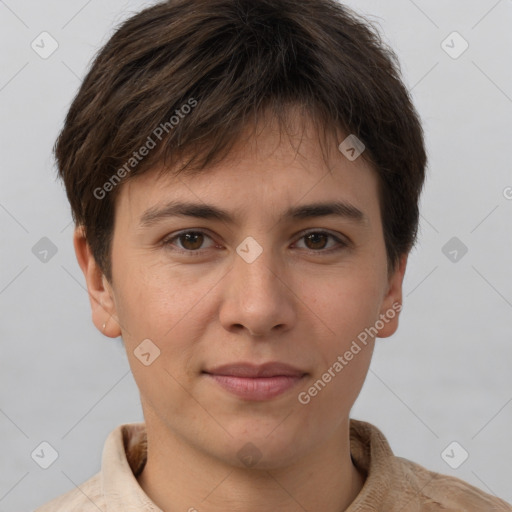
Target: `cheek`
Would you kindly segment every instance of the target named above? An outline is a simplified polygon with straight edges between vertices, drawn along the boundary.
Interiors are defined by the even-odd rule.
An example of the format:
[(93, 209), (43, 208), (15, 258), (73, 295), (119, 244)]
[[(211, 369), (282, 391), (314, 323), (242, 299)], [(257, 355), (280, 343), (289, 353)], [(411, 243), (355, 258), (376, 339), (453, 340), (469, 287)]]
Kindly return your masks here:
[[(212, 322), (212, 304), (211, 299), (216, 286), (224, 274), (216, 271), (201, 273), (195, 267), (192, 272), (181, 265), (144, 265), (125, 274), (133, 277), (124, 281), (118, 288), (119, 301), (117, 301), (120, 322), (123, 327), (123, 338), (131, 368), (142, 394), (157, 401), (163, 400), (161, 405), (166, 403), (168, 396), (174, 396), (172, 409), (177, 411), (182, 407), (187, 407), (186, 397), (180, 384), (188, 389), (192, 387), (198, 363), (197, 351), (199, 343), (206, 337), (205, 331)], [(138, 357), (148, 352), (143, 341), (148, 339), (157, 347), (152, 349), (159, 355), (150, 366), (145, 366)], [(160, 398), (164, 388), (166, 398)]]
[(357, 336), (360, 332), (377, 320), (380, 307), (383, 290), (378, 278), (370, 269), (366, 272), (355, 269), (349, 271), (330, 276), (326, 280), (323, 286), (316, 282), (307, 287), (304, 294), (313, 311), (320, 317), (332, 333), (340, 339), (346, 341), (350, 338)]
[(183, 392), (183, 386), (190, 389), (190, 383), (195, 345), (194, 340), (199, 340), (206, 323), (200, 319), (206, 315), (201, 300), (214, 285), (208, 277), (198, 279), (184, 273), (153, 267), (144, 269), (133, 270), (126, 274), (131, 277), (118, 285), (116, 304), (120, 323), (123, 327), (123, 338), (130, 366), (142, 396), (157, 410), (164, 409), (175, 415), (191, 407), (188, 394)]
[(313, 312), (327, 329), (321, 330), (328, 334), (317, 338), (314, 350), (318, 357), (317, 372), (314, 376), (313, 383), (319, 379), (326, 383), (325, 388), (319, 382), (316, 387), (322, 389), (321, 393), (324, 398), (319, 399), (315, 407), (323, 408), (323, 404), (338, 403), (342, 406), (350, 406), (357, 397), (364, 382), (371, 360), (374, 344), (372, 328), (379, 317), (381, 289), (377, 277), (370, 271), (360, 272), (354, 270), (343, 275), (338, 272), (338, 277), (330, 279), (323, 289), (319, 287), (310, 289), (311, 296), (309, 303)]
[(341, 419), (348, 415), (364, 383), (371, 361), (374, 345), (370, 329), (378, 318), (379, 300), (373, 281), (361, 279), (354, 275), (352, 279), (342, 279), (331, 281), (328, 294), (317, 293), (310, 302), (313, 311), (327, 328), (328, 336), (317, 337), (314, 350), (318, 364), (306, 387), (301, 388), (303, 400), (309, 402), (306, 406), (312, 416), (322, 417), (328, 425), (337, 425)]
[(159, 263), (147, 266), (141, 265), (124, 274), (131, 277), (124, 280), (118, 288), (120, 299), (116, 303), (120, 321), (132, 337), (146, 337), (164, 340), (172, 330), (180, 330), (182, 324), (190, 328), (191, 320), (199, 315), (201, 310), (200, 305), (222, 276), (218, 271), (201, 273), (195, 269), (188, 269), (183, 266)]

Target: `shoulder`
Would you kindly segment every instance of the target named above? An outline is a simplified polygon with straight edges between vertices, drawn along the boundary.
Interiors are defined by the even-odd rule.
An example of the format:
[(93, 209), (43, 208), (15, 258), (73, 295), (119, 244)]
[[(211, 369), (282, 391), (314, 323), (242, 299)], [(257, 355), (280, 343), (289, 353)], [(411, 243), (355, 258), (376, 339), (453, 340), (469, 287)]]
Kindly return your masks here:
[(396, 463), (400, 465), (406, 480), (412, 492), (416, 497), (412, 500), (422, 507), (421, 511), (435, 512), (439, 511), (448, 512), (512, 512), (512, 505), (473, 486), (458, 478), (431, 471), (420, 465), (409, 460), (399, 457), (394, 457)]
[(473, 486), (457, 478), (432, 471), (412, 461), (395, 455), (383, 433), (372, 424), (358, 420), (350, 419), (351, 455), (355, 465), (366, 477), (362, 490), (349, 510), (356, 512), (363, 510), (370, 512), (504, 512), (512, 512), (512, 505)]
[(145, 427), (144, 423), (119, 424), (107, 437), (103, 449), (102, 456), (101, 469), (85, 482), (75, 486), (75, 488), (38, 508), (33, 512), (68, 512), (72, 511), (89, 512), (94, 512), (110, 510), (140, 510), (139, 503), (148, 503), (148, 499), (135, 478), (145, 463), (147, 451), (147, 444)]
[(36, 512), (67, 512), (72, 511), (89, 512), (98, 512), (98, 510), (106, 510), (104, 499), (101, 488), (101, 474), (99, 472), (88, 480), (74, 489), (54, 499), (33, 511)]

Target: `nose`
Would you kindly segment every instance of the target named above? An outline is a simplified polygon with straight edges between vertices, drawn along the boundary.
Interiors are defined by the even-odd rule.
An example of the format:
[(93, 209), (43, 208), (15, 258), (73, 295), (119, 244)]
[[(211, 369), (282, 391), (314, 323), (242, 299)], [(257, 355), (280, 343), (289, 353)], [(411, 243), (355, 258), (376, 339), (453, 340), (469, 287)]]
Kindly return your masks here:
[(223, 300), (220, 310), (220, 321), (224, 328), (230, 332), (236, 332), (240, 333), (245, 330), (250, 336), (269, 337), (292, 328), (296, 320), (297, 298), (297, 292), (293, 290), (293, 282), (290, 270), (281, 263), (272, 255), (270, 250), (264, 250), (256, 260), (249, 263), (236, 253), (233, 266), (224, 279)]

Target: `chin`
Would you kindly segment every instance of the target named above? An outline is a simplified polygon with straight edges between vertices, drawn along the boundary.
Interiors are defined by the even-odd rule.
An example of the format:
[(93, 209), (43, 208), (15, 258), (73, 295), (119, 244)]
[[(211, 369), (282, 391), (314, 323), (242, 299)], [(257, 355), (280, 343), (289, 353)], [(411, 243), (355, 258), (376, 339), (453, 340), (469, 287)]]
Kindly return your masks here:
[(281, 419), (281, 425), (277, 422), (270, 422), (266, 421), (258, 428), (257, 421), (251, 420), (244, 424), (239, 423), (237, 429), (230, 428), (229, 432), (233, 435), (228, 440), (224, 449), (224, 458), (229, 464), (240, 468), (273, 470), (285, 467), (293, 463), (300, 455), (302, 444), (298, 443), (296, 434), (285, 427), (285, 422)]

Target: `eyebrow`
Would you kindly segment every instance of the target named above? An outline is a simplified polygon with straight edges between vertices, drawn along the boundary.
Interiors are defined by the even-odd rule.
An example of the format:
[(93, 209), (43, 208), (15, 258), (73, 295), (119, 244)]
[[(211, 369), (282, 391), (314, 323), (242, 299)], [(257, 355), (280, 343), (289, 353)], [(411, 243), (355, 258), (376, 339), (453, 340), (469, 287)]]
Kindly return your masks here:
[[(139, 227), (144, 228), (150, 227), (165, 219), (176, 217), (190, 217), (202, 219), (213, 219), (233, 224), (235, 222), (233, 216), (227, 211), (210, 204), (175, 201), (172, 201), (162, 206), (155, 206), (150, 208), (143, 213), (140, 219)], [(292, 207), (285, 211), (281, 220), (299, 220), (311, 218), (331, 216), (340, 217), (363, 223), (368, 221), (367, 217), (361, 210), (347, 202), (339, 201), (332, 202), (321, 202)]]

